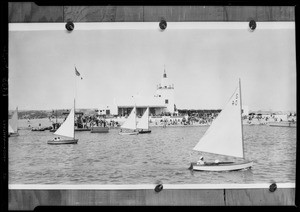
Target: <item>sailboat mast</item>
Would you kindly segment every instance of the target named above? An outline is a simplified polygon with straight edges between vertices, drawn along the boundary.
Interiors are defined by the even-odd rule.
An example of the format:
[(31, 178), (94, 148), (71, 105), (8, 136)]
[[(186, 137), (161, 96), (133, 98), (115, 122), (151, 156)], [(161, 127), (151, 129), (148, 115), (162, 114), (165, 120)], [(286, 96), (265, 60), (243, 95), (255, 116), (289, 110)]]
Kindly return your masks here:
[(242, 102), (241, 87), (241, 81), (239, 77), (239, 88), (240, 102), (241, 109), (240, 113), (241, 117), (241, 123), (242, 137), (242, 141), (243, 155), (243, 159), (245, 159), (244, 147), (244, 143), (243, 130), (243, 122), (242, 118), (243, 120), (242, 113)]
[(75, 84), (75, 88), (74, 103), (74, 116), (73, 131), (73, 139), (75, 139), (75, 116), (76, 112), (75, 107), (75, 101), (77, 94), (77, 90), (76, 75), (76, 67), (74, 63), (75, 73), (74, 78)]
[(134, 107), (135, 111), (134, 115), (135, 125), (135, 129), (137, 129), (137, 123), (136, 119), (137, 113), (136, 106), (136, 102)]
[(16, 108), (17, 116), (17, 133), (18, 131), (18, 107)]

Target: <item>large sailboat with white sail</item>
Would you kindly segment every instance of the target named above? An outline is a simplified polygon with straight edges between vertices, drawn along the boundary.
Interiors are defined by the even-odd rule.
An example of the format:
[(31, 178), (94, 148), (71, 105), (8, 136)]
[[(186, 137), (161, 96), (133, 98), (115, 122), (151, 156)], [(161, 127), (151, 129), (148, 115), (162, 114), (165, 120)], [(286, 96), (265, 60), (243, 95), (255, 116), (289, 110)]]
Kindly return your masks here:
[(214, 154), (234, 157), (244, 159), (240, 162), (228, 161), (224, 161), (206, 162), (199, 160), (199, 162), (195, 162), (191, 163), (190, 169), (194, 170), (203, 171), (229, 171), (245, 169), (251, 168), (253, 165), (253, 161), (249, 161), (245, 160), (244, 145), (243, 131), (242, 118), (242, 111), (241, 107), (242, 103), (241, 96), (241, 84), (239, 79), (239, 84), (230, 98), (226, 105), (215, 120), (213, 122), (200, 140), (192, 150), (210, 153)]
[(63, 136), (63, 138), (57, 137), (56, 137), (52, 140), (50, 140), (46, 143), (54, 145), (65, 144), (76, 144), (78, 143), (78, 139), (75, 138), (75, 107), (76, 87), (76, 76), (80, 76), (80, 74), (76, 68), (75, 66), (75, 90), (74, 105), (67, 117), (66, 119), (54, 133), (54, 135)]

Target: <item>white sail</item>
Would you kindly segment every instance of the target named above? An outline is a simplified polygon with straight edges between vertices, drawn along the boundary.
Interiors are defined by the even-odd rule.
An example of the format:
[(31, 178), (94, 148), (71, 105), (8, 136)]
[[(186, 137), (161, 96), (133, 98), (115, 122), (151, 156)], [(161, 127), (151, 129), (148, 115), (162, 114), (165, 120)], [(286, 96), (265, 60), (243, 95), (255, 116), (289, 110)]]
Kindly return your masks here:
[(204, 135), (193, 149), (193, 150), (206, 152), (223, 155), (238, 157), (244, 157), (243, 150), (242, 124), (241, 121), (241, 105), (240, 84), (236, 89), (234, 93), (231, 97), (226, 105), (215, 120), (213, 122), (205, 133)]
[(11, 126), (10, 123), (8, 127), (9, 127), (9, 133), (14, 133), (14, 131)]
[[(17, 133), (18, 131), (18, 111), (16, 108), (16, 110), (13, 114), (11, 119), (9, 121), (9, 127), (12, 128), (8, 130), (11, 130), (8, 132), (13, 133)], [(10, 132), (11, 131), (13, 132)]]
[(149, 119), (148, 121), (149, 117), (149, 108), (147, 108), (140, 120), (137, 125), (138, 130), (139, 129), (143, 129), (148, 130), (149, 128)]
[(134, 107), (130, 114), (124, 123), (124, 124), (120, 127), (124, 129), (128, 129), (135, 130), (136, 128), (136, 107)]
[(69, 114), (67, 118), (63, 123), (57, 130), (54, 134), (57, 135), (73, 138), (74, 138), (74, 109), (73, 107)]

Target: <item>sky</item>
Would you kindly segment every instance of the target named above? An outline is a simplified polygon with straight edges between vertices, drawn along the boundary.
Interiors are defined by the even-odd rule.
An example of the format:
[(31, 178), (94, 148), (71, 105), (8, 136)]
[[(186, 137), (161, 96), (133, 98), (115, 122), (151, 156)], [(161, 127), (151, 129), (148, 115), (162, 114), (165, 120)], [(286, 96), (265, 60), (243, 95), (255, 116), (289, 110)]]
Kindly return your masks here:
[[(9, 31), (9, 109), (30, 110), (70, 109), (76, 96), (76, 108), (96, 108), (113, 104), (114, 100), (138, 94), (142, 96), (154, 96), (156, 89), (156, 85), (160, 83), (165, 67), (168, 78), (175, 88), (175, 104), (178, 109), (221, 109), (230, 97), (238, 84), (238, 79), (241, 78), (242, 99), (243, 105), (247, 105), (250, 110), (296, 111), (296, 68), (295, 45), (295, 29), (258, 29), (253, 32), (245, 29), (168, 29), (164, 31), (153, 29), (75, 30), (69, 34), (65, 30), (29, 31)], [(82, 80), (75, 75), (75, 66), (82, 76)]]

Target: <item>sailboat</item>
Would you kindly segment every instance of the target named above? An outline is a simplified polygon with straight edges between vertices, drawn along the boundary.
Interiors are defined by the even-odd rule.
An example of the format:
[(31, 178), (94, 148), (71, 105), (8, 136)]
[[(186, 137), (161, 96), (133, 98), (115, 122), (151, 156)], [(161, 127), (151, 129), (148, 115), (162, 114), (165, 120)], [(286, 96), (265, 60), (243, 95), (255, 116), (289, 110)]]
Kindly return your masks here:
[(139, 129), (139, 133), (142, 134), (147, 133), (151, 133), (151, 130), (149, 128), (149, 107), (147, 107), (147, 108), (137, 125), (137, 129)]
[[(136, 108), (134, 105), (134, 107), (130, 114), (126, 120), (121, 127), (121, 131), (118, 133), (121, 135), (136, 135), (140, 132), (137, 131), (136, 116)], [(134, 130), (132, 131), (122, 131), (124, 130)]]
[(19, 135), (18, 130), (18, 108), (16, 108), (16, 110), (13, 114), (11, 119), (9, 120), (9, 124), (8, 128), (9, 128), (8, 136), (10, 137), (14, 137)]
[(242, 112), (241, 107), (242, 103), (241, 96), (241, 84), (239, 79), (239, 84), (223, 109), (217, 117), (213, 122), (200, 140), (193, 149), (193, 150), (221, 155), (230, 156), (243, 159), (243, 162), (234, 162), (230, 161), (218, 162), (219, 161), (211, 162), (204, 162), (204, 164), (195, 163), (191, 163), (190, 169), (194, 170), (203, 171), (229, 171), (245, 169), (251, 168), (254, 162), (245, 160), (244, 147), (243, 131), (242, 120)]
[(59, 139), (55, 138), (52, 140), (50, 140), (46, 143), (51, 144), (57, 145), (62, 144), (77, 144), (78, 140), (78, 139), (75, 138), (75, 128), (74, 124), (75, 118), (75, 99), (74, 102), (74, 106), (71, 110), (68, 116), (64, 122), (62, 124), (53, 134), (65, 137), (67, 137), (61, 139), (58, 137)]

